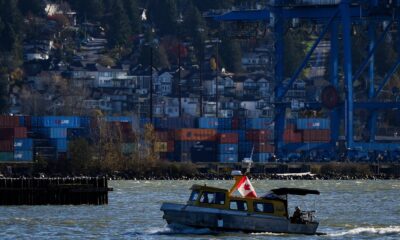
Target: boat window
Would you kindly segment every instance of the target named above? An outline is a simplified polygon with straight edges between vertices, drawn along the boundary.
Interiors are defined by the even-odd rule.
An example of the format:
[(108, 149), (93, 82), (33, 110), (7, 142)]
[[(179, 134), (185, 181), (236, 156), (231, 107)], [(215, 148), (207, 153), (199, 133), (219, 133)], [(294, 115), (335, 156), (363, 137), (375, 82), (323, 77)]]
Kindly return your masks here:
[(255, 212), (272, 213), (274, 212), (274, 209), (273, 204), (269, 203), (267, 203), (255, 202), (254, 205), (254, 210)]
[(200, 201), (201, 203), (216, 204), (221, 204), (221, 205), (225, 203), (225, 193), (216, 192), (203, 192), (202, 197), (201, 195)]
[(245, 201), (236, 200), (232, 200), (231, 202), (230, 200), (230, 208), (231, 210), (246, 211), (248, 210), (247, 206), (247, 202)]
[(192, 191), (191, 195), (190, 196), (189, 201), (196, 201), (197, 200), (199, 195), (199, 191)]

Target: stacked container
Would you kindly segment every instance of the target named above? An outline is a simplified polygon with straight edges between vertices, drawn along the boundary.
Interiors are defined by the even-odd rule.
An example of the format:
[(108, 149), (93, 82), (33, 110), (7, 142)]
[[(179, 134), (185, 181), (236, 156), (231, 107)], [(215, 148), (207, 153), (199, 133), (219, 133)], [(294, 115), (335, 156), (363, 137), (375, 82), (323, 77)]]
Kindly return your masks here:
[(175, 158), (177, 161), (186, 162), (190, 161), (195, 162), (206, 162), (215, 161), (216, 155), (216, 145), (217, 131), (214, 129), (195, 129), (181, 129), (175, 131)]
[(218, 135), (218, 161), (221, 162), (227, 162), (231, 163), (238, 162), (238, 158), (239, 148), (238, 144), (239, 140), (239, 137), (237, 133), (222, 133)]
[(23, 126), (24, 122), (24, 117), (20, 123), (20, 117), (12, 116), (0, 116), (0, 162), (29, 162), (33, 161), (32, 144), (32, 139), (27, 139), (27, 128)]
[[(267, 162), (269, 158), (269, 155), (274, 152), (274, 146), (271, 141), (273, 140), (273, 135), (272, 135), (270, 130), (249, 130), (247, 131), (246, 132), (246, 150), (251, 146), (252, 150), (254, 147), (254, 150), (253, 161), (258, 162)], [(249, 151), (243, 151), (246, 153), (247, 152)]]
[(329, 119), (319, 118), (304, 118), (302, 119), (298, 119), (297, 122), (297, 129), (302, 132), (302, 142), (309, 143), (325, 143), (330, 141), (330, 134), (331, 136), (330, 127), (330, 121)]

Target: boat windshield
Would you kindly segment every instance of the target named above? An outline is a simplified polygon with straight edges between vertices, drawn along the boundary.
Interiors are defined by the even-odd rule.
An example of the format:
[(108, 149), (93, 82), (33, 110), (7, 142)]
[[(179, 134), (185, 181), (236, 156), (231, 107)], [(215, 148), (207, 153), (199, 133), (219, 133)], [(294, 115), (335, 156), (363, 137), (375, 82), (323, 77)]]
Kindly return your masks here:
[(195, 190), (193, 190), (190, 196), (189, 201), (197, 201), (199, 195), (199, 191)]

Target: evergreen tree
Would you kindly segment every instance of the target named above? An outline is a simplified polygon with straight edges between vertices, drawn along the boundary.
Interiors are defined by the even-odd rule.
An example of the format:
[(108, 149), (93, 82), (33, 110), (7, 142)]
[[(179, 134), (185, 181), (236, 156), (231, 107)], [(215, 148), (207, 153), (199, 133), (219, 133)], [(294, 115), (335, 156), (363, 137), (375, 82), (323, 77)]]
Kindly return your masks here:
[(44, 13), (45, 5), (44, 6), (44, 1), (40, 0), (19, 0), (18, 5), (18, 6), (20, 10), (23, 15), (30, 14), (40, 15)]
[(192, 39), (193, 43), (194, 46), (197, 51), (196, 54), (198, 59), (202, 58), (202, 53), (204, 46), (204, 42), (206, 39), (207, 31), (207, 27), (205, 21), (197, 7), (195, 5), (191, 4), (188, 8), (189, 9), (185, 12), (184, 21), (184, 36), (188, 36)]
[(115, 0), (112, 7), (111, 11), (111, 15), (108, 21), (108, 34), (107, 36), (110, 47), (122, 46), (128, 42), (129, 38), (131, 35), (131, 30), (129, 18), (125, 12), (123, 5), (121, 1), (122, 0)]
[(221, 56), (223, 61), (226, 65), (227, 71), (231, 71), (236, 73), (241, 71), (241, 59), (242, 57), (240, 44), (237, 41), (230, 39), (227, 38), (222, 40), (221, 49)]
[(179, 15), (177, 7), (177, 0), (150, 0), (149, 3), (150, 22), (158, 27), (160, 31), (160, 34), (165, 35), (172, 35), (177, 33), (178, 25), (178, 19)]
[(138, 32), (140, 28), (139, 8), (137, 2), (137, 0), (123, 0), (123, 2), (124, 8), (129, 19), (132, 33), (138, 33)]
[(8, 90), (7, 92), (8, 86), (8, 79), (7, 74), (0, 74), (0, 114), (3, 114), (7, 112), (8, 110), (9, 103), (8, 98)]
[(78, 16), (83, 20), (98, 20), (104, 15), (104, 11), (103, 2), (98, 0), (84, 0), (86, 1), (78, 0), (69, 0), (69, 2), (73, 9), (77, 11), (78, 12)]
[(305, 46), (302, 42), (303, 38), (301, 37), (301, 33), (292, 31), (288, 31), (285, 37), (284, 42), (285, 40), (284, 57), (284, 65), (285, 67), (284, 72), (285, 70), (284, 75), (286, 78), (291, 77), (300, 64), (303, 59), (304, 59), (306, 50), (307, 50)]

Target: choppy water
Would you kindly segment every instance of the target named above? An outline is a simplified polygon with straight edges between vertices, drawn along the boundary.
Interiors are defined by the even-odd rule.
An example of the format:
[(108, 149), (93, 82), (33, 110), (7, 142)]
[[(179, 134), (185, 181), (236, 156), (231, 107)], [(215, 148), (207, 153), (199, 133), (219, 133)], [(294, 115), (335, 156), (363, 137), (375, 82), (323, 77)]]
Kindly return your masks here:
[(321, 195), (316, 197), (307, 197), (291, 198), (291, 210), (296, 205), (300, 205), (305, 210), (309, 208), (315, 208), (320, 222), (319, 232), (327, 233), (325, 236), (309, 236), (265, 233), (250, 234), (240, 233), (219, 233), (210, 231), (206, 229), (194, 229), (184, 228), (177, 230), (172, 230), (168, 228), (162, 218), (162, 214), (159, 210), (162, 201), (172, 201), (185, 202), (189, 194), (189, 187), (194, 183), (219, 186), (229, 188), (233, 181), (114, 181), (110, 183), (114, 190), (110, 195), (110, 204), (106, 206), (36, 206), (0, 207), (0, 239), (158, 239), (253, 239), (400, 239), (400, 181), (272, 181), (266, 180), (252, 182), (259, 194), (266, 190), (277, 187), (299, 187), (316, 189), (321, 191)]

